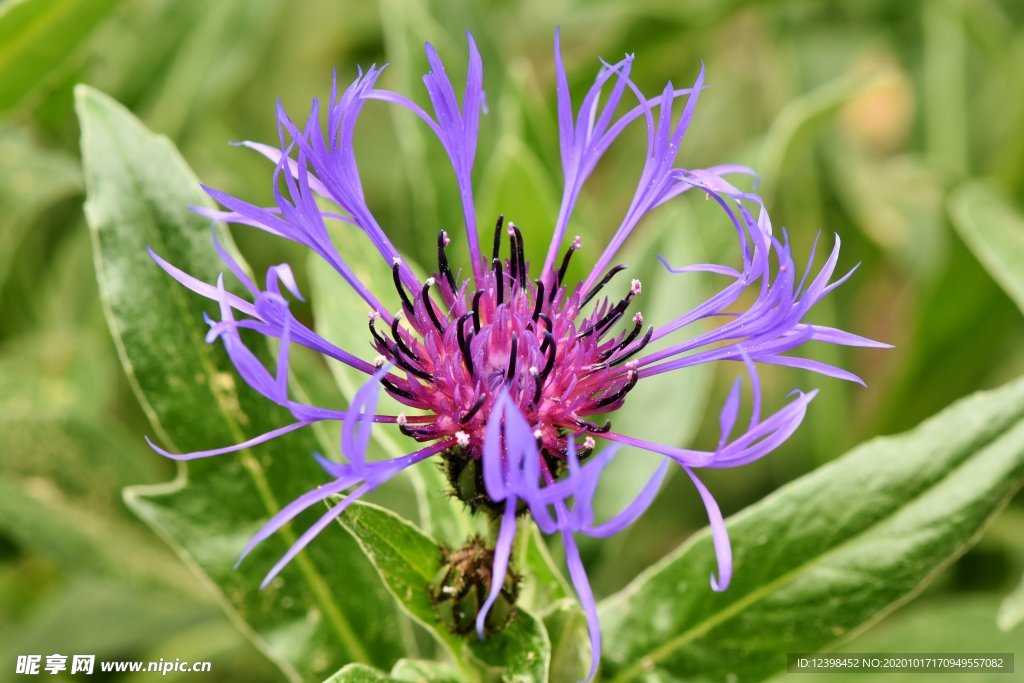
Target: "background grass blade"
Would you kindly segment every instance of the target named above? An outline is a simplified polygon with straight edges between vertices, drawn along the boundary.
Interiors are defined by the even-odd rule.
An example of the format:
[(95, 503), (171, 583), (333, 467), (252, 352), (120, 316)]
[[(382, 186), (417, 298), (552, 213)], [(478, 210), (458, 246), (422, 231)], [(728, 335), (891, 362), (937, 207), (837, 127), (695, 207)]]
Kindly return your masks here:
[(52, 83), (54, 74), (74, 53), (116, 4), (119, 0), (91, 0), (85, 3), (74, 0), (12, 0), (0, 8), (0, 74), (0, 113), (18, 106), (37, 89)]
[(954, 225), (961, 236), (991, 275), (1024, 312), (1024, 219), (1005, 198), (990, 185), (979, 180), (960, 186), (949, 198), (949, 210)]

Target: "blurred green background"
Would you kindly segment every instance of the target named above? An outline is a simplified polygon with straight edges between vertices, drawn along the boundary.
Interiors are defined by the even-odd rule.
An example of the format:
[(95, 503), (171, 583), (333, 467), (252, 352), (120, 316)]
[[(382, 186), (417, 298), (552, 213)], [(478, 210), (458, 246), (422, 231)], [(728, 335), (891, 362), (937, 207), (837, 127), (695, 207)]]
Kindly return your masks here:
[[(483, 52), (488, 103), (475, 173), (481, 221), (502, 211), (524, 226), (536, 261), (557, 208), (561, 181), (554, 113), (553, 32), (561, 25), (566, 64), (577, 94), (593, 78), (600, 57), (636, 53), (635, 79), (644, 90), (656, 93), (669, 78), (683, 88), (705, 63), (709, 81), (679, 161), (689, 167), (740, 161), (756, 167), (775, 227), (784, 227), (805, 256), (817, 232), (843, 238), (842, 268), (862, 264), (855, 277), (818, 310), (814, 319), (894, 344), (893, 351), (822, 352), (865, 378), (867, 389), (788, 370), (765, 373), (769, 391), (822, 387), (801, 432), (770, 458), (742, 471), (717, 472), (706, 479), (728, 515), (873, 435), (902, 431), (969, 392), (998, 385), (1024, 372), (1024, 317), (957, 234), (966, 196), (994, 196), (1018, 230), (1024, 179), (1024, 5), (1013, 0), (850, 1), (842, 2), (727, 0), (360, 2), (297, 0), (8, 0), (0, 3), (0, 515), (0, 668), (24, 652), (94, 652), (102, 658), (211, 658), (217, 680), (274, 681), (282, 679), (224, 616), (213, 593), (121, 504), (122, 486), (170, 479), (174, 469), (144, 446), (147, 424), (119, 365), (98, 298), (86, 225), (72, 87), (88, 82), (124, 103), (152, 129), (171, 138), (204, 182), (255, 202), (270, 201), (270, 172), (264, 159), (226, 144), (241, 139), (276, 142), (275, 100), (302, 119), (313, 96), (325, 97), (334, 67), (344, 83), (359, 64), (390, 62), (384, 85), (421, 98), (422, 43), (430, 39), (462, 81), (467, 27)], [(859, 652), (884, 644), (894, 649), (942, 649), (968, 622), (982, 649), (999, 650), (995, 616), (1001, 597), (1015, 589), (1024, 571), (1024, 502), (1018, 497), (972, 550), (942, 573), (921, 597), (847, 647)], [(460, 210), (442, 151), (411, 117), (382, 108), (361, 122), (358, 150), (371, 207), (401, 249), (428, 264), (437, 229), (458, 224)], [(612, 592), (707, 521), (687, 481), (673, 479), (644, 522), (614, 541), (584, 547), (598, 594)], [(614, 146), (580, 206), (589, 245), (599, 244), (627, 205), (645, 141), (639, 129)], [(727, 227), (709, 204), (690, 197), (672, 218), (683, 229), (639, 239), (632, 252), (638, 270), (653, 269), (653, 244), (677, 258), (725, 258)], [(717, 408), (735, 369), (675, 378), (663, 386), (678, 394), (683, 424), (651, 426), (671, 440), (714, 438)], [(301, 271), (306, 256), (294, 245), (235, 233), (254, 268), (288, 260)]]

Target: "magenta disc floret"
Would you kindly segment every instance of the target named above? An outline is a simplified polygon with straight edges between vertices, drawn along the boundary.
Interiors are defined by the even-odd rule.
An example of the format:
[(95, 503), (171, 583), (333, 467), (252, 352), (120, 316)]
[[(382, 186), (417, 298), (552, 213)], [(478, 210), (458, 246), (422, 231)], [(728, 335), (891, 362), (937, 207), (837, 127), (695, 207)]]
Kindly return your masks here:
[(608, 432), (611, 422), (596, 423), (593, 416), (618, 409), (638, 380), (637, 365), (629, 360), (648, 343), (654, 328), (642, 336), (643, 317), (640, 313), (627, 317), (631, 304), (641, 292), (640, 282), (634, 279), (618, 301), (605, 298), (592, 305), (599, 293), (625, 266), (614, 266), (590, 291), (563, 282), (572, 256), (582, 246), (578, 237), (567, 250), (558, 271), (543, 279), (530, 279), (521, 230), (510, 222), (507, 226), (511, 254), (504, 260), (500, 256), (504, 220), (500, 216), (496, 225), (492, 260), (478, 283), (457, 280), (446, 259), (447, 234), (438, 235), (438, 269), (419, 291), (410, 291), (401, 283), (398, 259), (393, 265), (395, 285), (402, 299), (402, 308), (386, 326), (378, 313), (370, 313), (369, 327), (378, 356), (377, 365), (392, 363), (406, 375), (387, 374), (381, 382), (391, 397), (423, 414), (400, 416), (402, 432), (423, 443), (451, 436), (474, 459), (480, 456), (488, 417), (500, 390), (505, 389), (535, 430), (534, 435), (544, 456), (564, 461), (570, 434), (586, 445), (593, 443), (586, 436)]

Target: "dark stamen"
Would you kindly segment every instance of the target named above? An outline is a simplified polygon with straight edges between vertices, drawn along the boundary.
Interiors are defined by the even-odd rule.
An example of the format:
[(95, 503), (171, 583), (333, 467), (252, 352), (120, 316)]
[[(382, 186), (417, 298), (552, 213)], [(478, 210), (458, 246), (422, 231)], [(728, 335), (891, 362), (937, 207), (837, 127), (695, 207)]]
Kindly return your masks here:
[(634, 296), (632, 291), (621, 300), (604, 316), (596, 323), (577, 335), (577, 339), (582, 339), (599, 330), (599, 336), (619, 319), (628, 307)]
[(579, 305), (580, 309), (584, 306), (597, 295), (598, 292), (616, 275), (627, 268), (625, 265), (619, 264), (610, 269), (600, 281), (584, 296)]
[(503, 215), (499, 215), (496, 224), (493, 244), (492, 261), (499, 258), (500, 252), (501, 232), (504, 219)]
[(545, 322), (549, 331), (553, 332), (554, 327), (553, 322), (549, 315), (544, 313), (540, 313), (536, 318)]
[(480, 305), (481, 300), (484, 292), (478, 290), (474, 295), (472, 303), (473, 323), (475, 332), (479, 333), (481, 328)]
[(492, 267), (495, 274), (496, 300), (496, 305), (500, 305), (503, 303), (504, 291), (504, 281), (501, 263), (499, 259), (495, 258), (492, 262)]
[(651, 339), (654, 332), (654, 326), (650, 326), (645, 334), (644, 338), (631, 350), (622, 356), (610, 362), (609, 366), (616, 366), (626, 361), (647, 346)]
[(540, 278), (534, 281), (536, 286), (535, 299), (535, 307), (532, 315), (532, 319), (535, 323), (541, 313), (544, 295), (544, 283)]
[(510, 239), (510, 257), (508, 263), (508, 273), (510, 281), (510, 288), (519, 284), (519, 277), (520, 267), (518, 261), (517, 233), (514, 229), (514, 224), (510, 222), (508, 231)]
[(555, 361), (557, 349), (554, 337), (549, 331), (545, 331), (543, 340), (539, 349), (543, 352), (547, 351), (547, 356), (544, 368), (541, 371), (538, 376), (538, 381), (543, 384), (553, 368)]
[(612, 404), (624, 398), (627, 393), (634, 388), (638, 381), (639, 377), (638, 373), (634, 370), (629, 372), (627, 383), (623, 385), (620, 389), (613, 394), (602, 398), (593, 406), (596, 408), (601, 408)]
[(516, 271), (516, 276), (521, 286), (526, 281), (526, 266), (524, 250), (524, 240), (521, 232), (515, 224), (510, 222), (509, 229), (513, 232), (512, 247), (515, 254), (515, 262), (519, 268)]
[(505, 378), (506, 376), (506, 381), (511, 382), (514, 376), (516, 368), (518, 345), (517, 335), (513, 331), (511, 339), (511, 345), (509, 358)]
[(552, 302), (558, 289), (564, 280), (571, 258), (573, 254), (579, 246), (579, 241), (577, 238), (570, 246), (567, 250), (564, 256), (557, 275), (556, 280), (550, 294)]
[(639, 314), (633, 318), (635, 322), (633, 329), (620, 342), (610, 349), (601, 353), (601, 359), (608, 359), (617, 352), (626, 347), (638, 336), (643, 325), (643, 318)]
[(611, 428), (611, 421), (607, 420), (604, 425), (599, 426), (592, 422), (586, 421), (578, 418), (575, 422), (576, 425), (587, 430), (592, 433), (599, 434), (607, 433)]
[(485, 395), (481, 395), (469, 410), (461, 416), (459, 420), (460, 424), (464, 424), (473, 418), (482, 407), (484, 405), (486, 397)]
[(446, 248), (448, 240), (446, 232), (442, 230), (439, 234), (437, 242), (438, 250), (438, 257), (439, 273), (444, 276), (449, 285), (452, 292), (454, 293), (456, 289), (456, 285), (454, 276), (449, 266), (446, 255)]
[(532, 405), (536, 406), (540, 401), (543, 388), (546, 378), (546, 376), (542, 377), (539, 371), (535, 368), (531, 368), (531, 375), (533, 375), (535, 382), (535, 388), (532, 401)]
[(470, 345), (471, 337), (467, 338), (465, 332), (465, 323), (472, 317), (472, 313), (466, 313), (461, 316), (457, 322), (457, 339), (463, 358), (465, 366), (471, 378), (475, 378), (475, 373), (472, 360)]
[(394, 284), (402, 300), (404, 308), (408, 311), (409, 315), (413, 315), (413, 305), (401, 281), (399, 271), (400, 265), (398, 259), (396, 258), (392, 268)]
[(433, 382), (433, 377), (431, 373), (427, 372), (410, 362), (400, 355), (396, 355), (394, 361), (395, 359), (396, 364), (410, 373), (428, 382)]
[(400, 316), (395, 316), (392, 322), (391, 327), (392, 335), (399, 349), (415, 361), (419, 361), (420, 358), (411, 347), (407, 345), (402, 336), (399, 325), (400, 321)]
[(375, 326), (376, 318), (371, 318), (369, 321), (369, 330), (374, 339), (379, 344), (378, 348), (382, 347), (390, 352), (390, 346), (385, 338), (376, 330)]
[(418, 426), (414, 427), (407, 424), (399, 423), (398, 426), (401, 433), (412, 438), (419, 440), (427, 440), (435, 437), (433, 435), (433, 430), (431, 426)]
[(428, 279), (421, 292), (421, 299), (430, 319), (439, 333), (443, 335), (444, 329), (434, 308), (429, 296), (430, 280)]
[(403, 397), (408, 399), (415, 400), (415, 398), (413, 394), (405, 390), (399, 388), (390, 380), (386, 377), (382, 377), (380, 381), (383, 386), (390, 394)]

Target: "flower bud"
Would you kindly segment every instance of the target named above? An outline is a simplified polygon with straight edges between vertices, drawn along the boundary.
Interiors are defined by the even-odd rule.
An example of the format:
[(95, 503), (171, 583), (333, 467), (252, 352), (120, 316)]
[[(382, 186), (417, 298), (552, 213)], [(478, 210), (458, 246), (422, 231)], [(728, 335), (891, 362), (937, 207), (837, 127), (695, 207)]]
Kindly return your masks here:
[[(441, 566), (429, 589), (438, 618), (451, 632), (463, 635), (471, 633), (474, 629), (478, 612), (486, 600), (491, 589), (494, 552), (480, 536), (472, 536), (462, 548), (455, 550), (441, 547)], [(506, 574), (499, 596), (488, 614), (484, 630), (488, 634), (497, 633), (507, 626), (514, 616), (518, 591), (519, 575), (509, 570)]]

